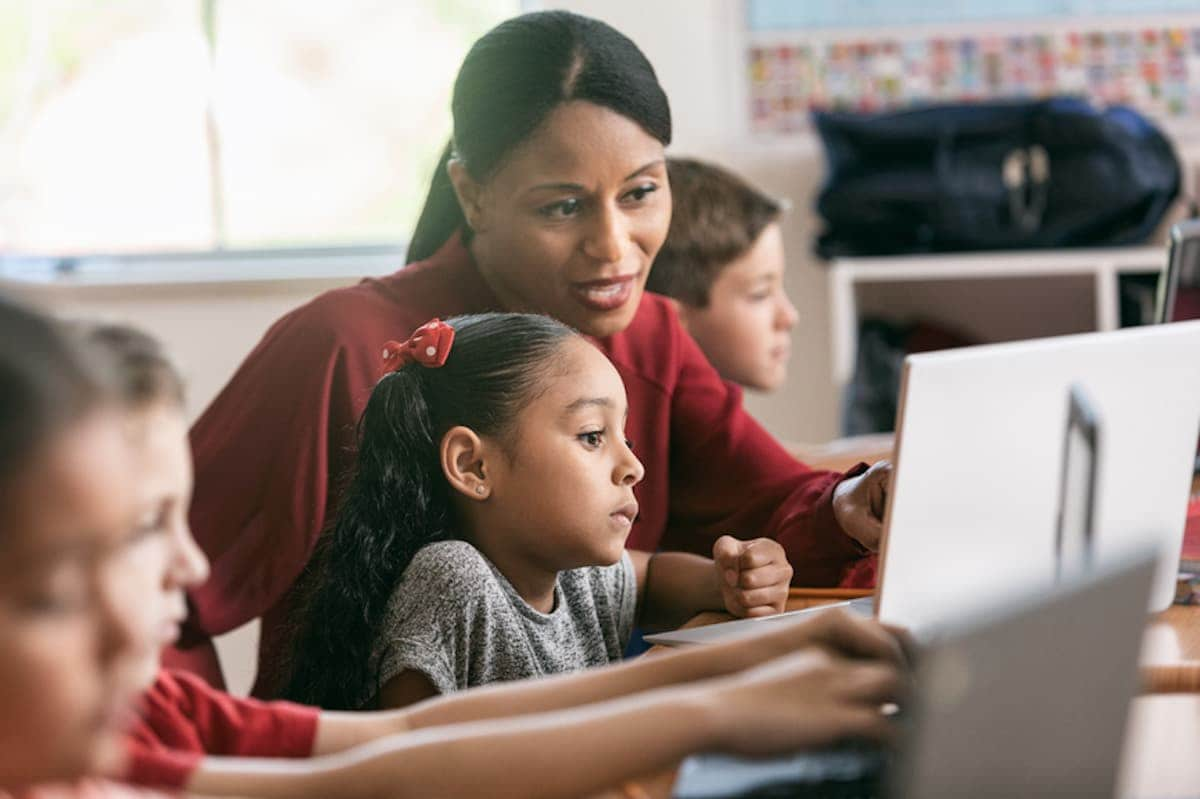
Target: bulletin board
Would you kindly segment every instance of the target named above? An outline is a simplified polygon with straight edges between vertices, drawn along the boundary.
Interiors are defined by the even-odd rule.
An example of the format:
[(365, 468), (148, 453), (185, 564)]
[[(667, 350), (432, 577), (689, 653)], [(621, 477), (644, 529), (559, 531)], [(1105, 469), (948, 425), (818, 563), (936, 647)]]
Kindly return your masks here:
[(790, 2), (786, 0), (746, 0), (747, 49), (746, 56), (750, 127), (756, 133), (786, 134), (808, 129), (811, 109), (882, 111), (935, 102), (1041, 97), (1058, 94), (1081, 95), (1103, 104), (1129, 104), (1157, 119), (1200, 118), (1200, 0), (1006, 0), (1002, 5), (992, 0), (855, 0)]

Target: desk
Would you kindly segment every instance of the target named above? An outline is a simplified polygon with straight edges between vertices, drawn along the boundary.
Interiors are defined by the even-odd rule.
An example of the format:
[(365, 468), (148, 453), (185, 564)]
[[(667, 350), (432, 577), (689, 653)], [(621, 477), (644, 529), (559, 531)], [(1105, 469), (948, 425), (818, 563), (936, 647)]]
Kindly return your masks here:
[[(1141, 695), (1133, 701), (1123, 761), (1119, 796), (1134, 799), (1193, 799), (1200, 796), (1200, 693)], [(1148, 674), (1158, 667), (1194, 662), (1200, 667), (1200, 606), (1174, 606), (1163, 613), (1153, 617), (1147, 627), (1143, 658)], [(667, 773), (639, 782), (648, 796), (664, 799), (669, 797), (675, 773)], [(826, 604), (832, 600), (794, 597), (788, 603), (789, 611)], [(703, 613), (685, 626), (702, 626), (731, 618), (723, 613)]]

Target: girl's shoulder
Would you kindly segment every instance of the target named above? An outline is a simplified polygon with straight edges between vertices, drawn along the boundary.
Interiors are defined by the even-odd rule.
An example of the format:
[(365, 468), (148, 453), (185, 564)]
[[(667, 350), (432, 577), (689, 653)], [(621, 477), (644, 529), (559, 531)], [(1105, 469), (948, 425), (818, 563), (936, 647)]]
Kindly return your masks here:
[(403, 575), (401, 585), (408, 583), (423, 590), (449, 590), (461, 587), (479, 586), (480, 581), (495, 581), (492, 565), (479, 550), (469, 543), (459, 540), (446, 540), (427, 544), (416, 553)]

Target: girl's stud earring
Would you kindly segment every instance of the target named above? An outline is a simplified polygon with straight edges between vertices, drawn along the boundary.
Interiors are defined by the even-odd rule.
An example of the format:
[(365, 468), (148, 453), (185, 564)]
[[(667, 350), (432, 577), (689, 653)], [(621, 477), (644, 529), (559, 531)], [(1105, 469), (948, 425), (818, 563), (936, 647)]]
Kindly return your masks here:
[(475, 493), (479, 495), (483, 495), (485, 493), (486, 489), (484, 485), (480, 484), (475, 486)]

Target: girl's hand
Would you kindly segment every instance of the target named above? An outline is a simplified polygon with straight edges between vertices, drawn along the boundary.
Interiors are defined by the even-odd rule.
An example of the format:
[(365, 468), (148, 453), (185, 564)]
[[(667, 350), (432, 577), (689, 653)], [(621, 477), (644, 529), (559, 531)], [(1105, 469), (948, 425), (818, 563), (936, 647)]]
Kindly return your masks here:
[(785, 610), (790, 582), (793, 572), (782, 546), (772, 539), (762, 538), (744, 541), (725, 535), (716, 541), (713, 548), (713, 559), (724, 605), (731, 614), (741, 617), (755, 617), (775, 614)]
[(712, 691), (719, 749), (743, 755), (764, 755), (829, 745), (848, 739), (888, 743), (894, 735), (893, 724), (881, 708), (887, 703), (903, 703), (906, 679), (892, 662), (842, 659), (821, 648), (812, 648), (775, 660), (750, 671), (715, 681), (707, 690)]
[(845, 533), (870, 551), (877, 551), (882, 537), (882, 523), (890, 485), (892, 465), (889, 461), (879, 461), (862, 474), (842, 481), (835, 487), (832, 502), (834, 516)]

